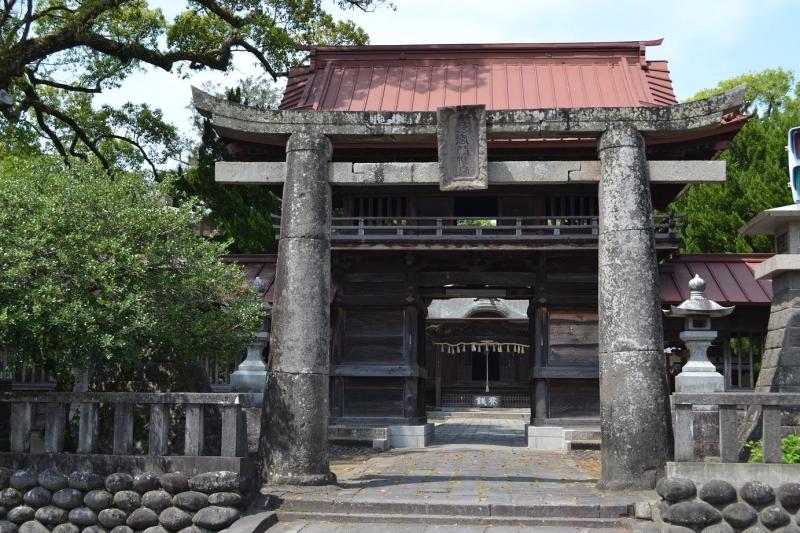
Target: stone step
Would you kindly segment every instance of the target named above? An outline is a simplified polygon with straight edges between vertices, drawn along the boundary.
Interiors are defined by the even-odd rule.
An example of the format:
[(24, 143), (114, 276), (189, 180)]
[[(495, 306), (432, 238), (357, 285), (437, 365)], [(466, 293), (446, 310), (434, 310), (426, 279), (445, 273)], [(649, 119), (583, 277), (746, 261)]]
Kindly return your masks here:
[(429, 420), (457, 419), (481, 419), (504, 420), (514, 420), (524, 422), (528, 422), (530, 418), (529, 413), (515, 411), (489, 410), (465, 410), (461, 411), (430, 411), (426, 414)]
[(601, 440), (573, 440), (569, 442), (571, 450), (601, 450)]
[(299, 521), (303, 520), (315, 523), (321, 522), (336, 523), (343, 525), (356, 523), (377, 525), (373, 531), (382, 531), (382, 526), (388, 524), (414, 524), (437, 525), (466, 526), (473, 525), (501, 527), (537, 527), (556, 528), (560, 531), (566, 531), (561, 528), (574, 528), (578, 531), (584, 531), (588, 528), (597, 529), (608, 532), (625, 532), (630, 531), (630, 520), (622, 518), (617, 519), (605, 518), (573, 518), (462, 516), (425, 514), (380, 514), (376, 513), (343, 515), (335, 513), (287, 512), (277, 511), (278, 523)]
[(279, 516), (283, 513), (314, 513), (335, 515), (340, 517), (344, 515), (391, 515), (401, 517), (410, 515), (458, 517), (459, 520), (476, 519), (496, 520), (502, 518), (511, 520), (518, 519), (600, 520), (621, 520), (632, 516), (632, 505), (620, 503), (566, 504), (545, 504), (535, 505), (513, 504), (471, 504), (421, 503), (378, 501), (341, 501), (333, 499), (283, 499), (276, 510)]

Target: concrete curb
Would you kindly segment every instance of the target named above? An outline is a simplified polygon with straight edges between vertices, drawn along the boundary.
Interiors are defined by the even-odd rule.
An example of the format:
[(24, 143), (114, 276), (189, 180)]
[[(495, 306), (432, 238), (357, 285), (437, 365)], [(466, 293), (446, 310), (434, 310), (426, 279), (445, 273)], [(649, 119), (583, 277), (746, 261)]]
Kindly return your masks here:
[(307, 513), (353, 514), (394, 515), (443, 515), (463, 517), (481, 517), (518, 519), (522, 518), (595, 519), (620, 519), (632, 516), (632, 505), (615, 503), (587, 505), (531, 505), (493, 504), (463, 505), (453, 504), (373, 502), (366, 501), (358, 502), (331, 500), (299, 500), (285, 499), (279, 505), (278, 513)]
[(580, 518), (558, 517), (515, 517), (481, 516), (459, 516), (436, 514), (402, 514), (362, 513), (346, 514), (334, 512), (324, 513), (286, 511), (278, 511), (278, 519), (281, 523), (296, 520), (305, 520), (325, 522), (395, 524), (460, 525), (526, 526), (539, 526), (579, 528), (624, 528), (633, 522), (628, 518)]

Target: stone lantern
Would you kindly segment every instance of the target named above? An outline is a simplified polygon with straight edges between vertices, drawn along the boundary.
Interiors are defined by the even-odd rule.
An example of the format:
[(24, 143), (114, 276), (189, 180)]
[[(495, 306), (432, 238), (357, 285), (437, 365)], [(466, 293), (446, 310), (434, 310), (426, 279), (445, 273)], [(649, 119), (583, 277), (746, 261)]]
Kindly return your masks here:
[(707, 350), (717, 336), (717, 332), (711, 329), (711, 318), (725, 317), (733, 313), (734, 307), (724, 307), (705, 297), (706, 282), (696, 274), (689, 283), (690, 297), (678, 306), (671, 306), (671, 310), (664, 310), (665, 315), (669, 317), (685, 317), (685, 330), (680, 333), (680, 338), (686, 345), (690, 353), (689, 361), (683, 366), (680, 374), (676, 377), (675, 384), (676, 392), (724, 392), (724, 378), (707, 358)]
[(267, 319), (260, 330), (256, 333), (253, 342), (248, 346), (246, 359), (238, 366), (236, 371), (231, 374), (230, 382), (231, 392), (243, 392), (264, 393), (267, 369), (262, 357), (263, 350), (269, 343), (269, 323), (271, 312), (271, 304), (262, 301), (266, 292), (266, 285), (260, 277), (255, 277), (251, 285), (256, 302), (262, 302), (267, 315)]

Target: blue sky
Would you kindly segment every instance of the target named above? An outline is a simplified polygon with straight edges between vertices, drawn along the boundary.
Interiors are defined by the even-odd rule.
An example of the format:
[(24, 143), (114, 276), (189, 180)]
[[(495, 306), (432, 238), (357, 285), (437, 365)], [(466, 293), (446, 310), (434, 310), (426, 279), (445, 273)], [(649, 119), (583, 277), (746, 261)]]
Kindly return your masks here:
[[(625, 0), (605, 1), (571, 0), (394, 0), (397, 10), (383, 8), (371, 13), (333, 11), (357, 21), (368, 31), (372, 44), (529, 42), (599, 41), (665, 39), (661, 46), (648, 48), (648, 58), (668, 60), (675, 89), (679, 99), (687, 98), (699, 90), (714, 86), (719, 80), (769, 67), (782, 67), (800, 74), (800, 48), (797, 37), (800, 0)], [(185, 80), (158, 70), (137, 74), (118, 90), (100, 97), (100, 101), (118, 104), (126, 101), (145, 102), (163, 109), (167, 118), (186, 132), (190, 133), (190, 86), (209, 82), (234, 86), (237, 78), (258, 73), (250, 58), (240, 56), (232, 73), (201, 73)], [(160, 6), (169, 17), (185, 4), (180, 0), (151, 0), (151, 4)]]

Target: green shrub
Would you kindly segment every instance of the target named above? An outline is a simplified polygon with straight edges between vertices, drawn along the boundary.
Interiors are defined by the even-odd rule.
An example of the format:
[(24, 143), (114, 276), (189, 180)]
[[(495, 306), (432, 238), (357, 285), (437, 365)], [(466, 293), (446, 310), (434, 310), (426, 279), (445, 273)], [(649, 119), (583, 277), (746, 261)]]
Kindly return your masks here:
[[(781, 443), (782, 453), (782, 463), (787, 464), (800, 464), (800, 436), (794, 435), (790, 435), (783, 438)], [(764, 461), (763, 442), (763, 438), (756, 441), (748, 441), (745, 446), (750, 450), (749, 463), (760, 463)]]

